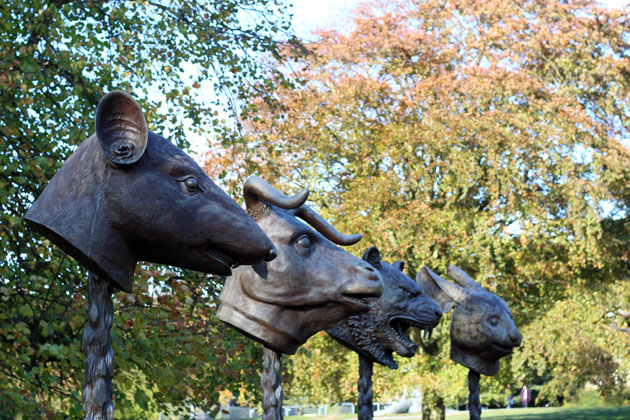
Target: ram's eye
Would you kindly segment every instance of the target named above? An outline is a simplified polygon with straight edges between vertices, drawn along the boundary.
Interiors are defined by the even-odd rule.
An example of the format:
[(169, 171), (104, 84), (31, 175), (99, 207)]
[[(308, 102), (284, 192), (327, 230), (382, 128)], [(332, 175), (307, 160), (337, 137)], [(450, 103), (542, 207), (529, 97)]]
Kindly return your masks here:
[(187, 178), (183, 181), (183, 182), (187, 190), (191, 192), (195, 192), (195, 191), (199, 190), (199, 184), (196, 178), (191, 176)]
[(311, 245), (311, 241), (308, 236), (302, 236), (296, 243), (297, 246), (301, 248), (306, 249), (310, 248)]
[(414, 293), (410, 291), (406, 290), (405, 291), (406, 296), (410, 298), (414, 297)]
[(499, 316), (493, 315), (488, 318), (488, 320), (489, 324), (493, 326), (497, 326), (499, 324), (500, 320)]

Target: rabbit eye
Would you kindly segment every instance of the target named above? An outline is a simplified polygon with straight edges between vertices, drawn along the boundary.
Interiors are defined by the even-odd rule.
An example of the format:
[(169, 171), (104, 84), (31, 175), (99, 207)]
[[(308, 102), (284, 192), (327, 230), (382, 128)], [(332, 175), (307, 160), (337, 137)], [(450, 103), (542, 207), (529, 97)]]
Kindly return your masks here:
[(488, 320), (489, 324), (493, 326), (497, 326), (499, 324), (500, 320), (499, 316), (493, 315), (488, 318)]

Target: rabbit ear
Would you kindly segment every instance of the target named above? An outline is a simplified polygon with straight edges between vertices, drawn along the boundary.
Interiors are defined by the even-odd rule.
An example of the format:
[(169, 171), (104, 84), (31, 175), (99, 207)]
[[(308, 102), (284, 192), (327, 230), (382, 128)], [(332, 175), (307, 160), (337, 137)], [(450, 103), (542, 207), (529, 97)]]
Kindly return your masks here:
[(469, 297), (469, 292), (465, 289), (440, 277), (425, 266), (418, 273), (416, 277), (416, 282), (423, 288), (430, 298), (434, 300), (440, 307), (444, 313), (449, 312), (452, 308), (461, 304)]
[(452, 265), (447, 268), (447, 275), (462, 287), (469, 289), (484, 288), (476, 282), (465, 272), (456, 266)]

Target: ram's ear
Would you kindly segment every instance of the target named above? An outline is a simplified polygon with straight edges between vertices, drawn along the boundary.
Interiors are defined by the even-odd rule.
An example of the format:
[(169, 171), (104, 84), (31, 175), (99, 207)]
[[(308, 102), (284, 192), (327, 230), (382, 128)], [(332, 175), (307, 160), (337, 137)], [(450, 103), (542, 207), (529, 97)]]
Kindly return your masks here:
[(416, 282), (424, 289), (428, 296), (438, 304), (444, 313), (448, 312), (454, 307), (463, 303), (469, 296), (468, 292), (463, 288), (440, 277), (425, 266), (418, 273), (416, 277)]
[(103, 97), (97, 107), (95, 123), (98, 140), (105, 154), (110, 161), (119, 165), (127, 165), (137, 162), (142, 156), (146, 148), (148, 132), (144, 116), (138, 103), (127, 93), (120, 91), (112, 91)]
[(380, 253), (377, 247), (373, 246), (373, 247), (368, 248), (365, 252), (362, 258), (362, 259), (366, 261), (375, 268), (378, 269), (381, 267), (381, 258)]
[(394, 262), (392, 265), (394, 268), (402, 272), (404, 269), (404, 262), (401, 260)]

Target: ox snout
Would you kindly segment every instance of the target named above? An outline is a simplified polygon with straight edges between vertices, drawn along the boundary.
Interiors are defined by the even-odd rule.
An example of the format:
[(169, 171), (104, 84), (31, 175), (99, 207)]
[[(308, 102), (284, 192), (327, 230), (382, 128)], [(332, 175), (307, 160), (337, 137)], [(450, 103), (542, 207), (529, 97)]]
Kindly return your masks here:
[(384, 288), (383, 281), (378, 271), (368, 264), (361, 261), (362, 263), (351, 268), (351, 280), (343, 286), (341, 291), (343, 298), (346, 302), (356, 306), (358, 311), (367, 312), (370, 308), (368, 298), (377, 298), (382, 295)]

